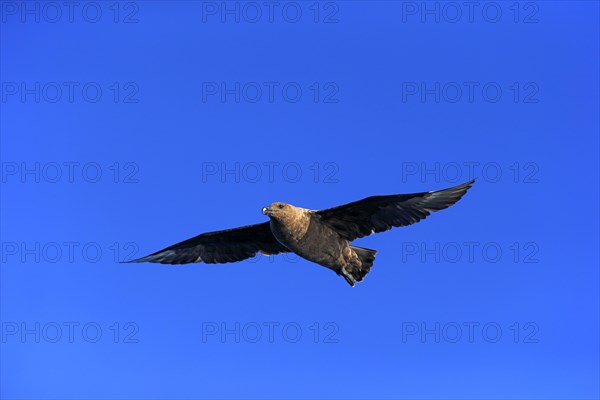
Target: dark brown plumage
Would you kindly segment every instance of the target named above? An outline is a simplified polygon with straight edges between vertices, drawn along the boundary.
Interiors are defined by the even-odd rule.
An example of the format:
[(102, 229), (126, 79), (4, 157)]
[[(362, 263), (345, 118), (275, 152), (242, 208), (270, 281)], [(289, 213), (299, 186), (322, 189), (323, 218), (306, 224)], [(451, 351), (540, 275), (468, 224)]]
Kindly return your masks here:
[(182, 264), (199, 262), (212, 263), (223, 263), (240, 261), (254, 256), (258, 253), (272, 255), (291, 251), (308, 260), (328, 268), (343, 276), (350, 285), (363, 280), (374, 262), (376, 251), (350, 245), (351, 241), (371, 234), (386, 231), (394, 227), (406, 226), (421, 221), (433, 212), (446, 208), (456, 203), (472, 185), (474, 180), (461, 185), (443, 190), (410, 194), (374, 196), (333, 208), (317, 211), (296, 207), (285, 203), (277, 202), (263, 209), (263, 214), (268, 215), (270, 222), (202, 234), (131, 262), (153, 262), (167, 264)]

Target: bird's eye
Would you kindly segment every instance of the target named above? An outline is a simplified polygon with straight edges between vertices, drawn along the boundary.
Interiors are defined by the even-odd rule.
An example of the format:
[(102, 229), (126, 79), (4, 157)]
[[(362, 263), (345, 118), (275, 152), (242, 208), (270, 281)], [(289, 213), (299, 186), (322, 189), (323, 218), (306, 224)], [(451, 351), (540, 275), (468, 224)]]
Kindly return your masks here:
[(284, 205), (283, 204), (279, 204), (278, 207), (279, 209), (283, 209), (284, 207)]

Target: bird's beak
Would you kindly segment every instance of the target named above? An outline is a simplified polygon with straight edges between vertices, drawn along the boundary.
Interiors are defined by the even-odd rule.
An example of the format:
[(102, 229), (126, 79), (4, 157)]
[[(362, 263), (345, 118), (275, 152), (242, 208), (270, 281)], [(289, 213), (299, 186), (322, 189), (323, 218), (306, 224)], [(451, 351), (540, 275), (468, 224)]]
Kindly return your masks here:
[(262, 210), (262, 214), (265, 215), (270, 215), (270, 210), (271, 212), (270, 208), (266, 207), (263, 207)]

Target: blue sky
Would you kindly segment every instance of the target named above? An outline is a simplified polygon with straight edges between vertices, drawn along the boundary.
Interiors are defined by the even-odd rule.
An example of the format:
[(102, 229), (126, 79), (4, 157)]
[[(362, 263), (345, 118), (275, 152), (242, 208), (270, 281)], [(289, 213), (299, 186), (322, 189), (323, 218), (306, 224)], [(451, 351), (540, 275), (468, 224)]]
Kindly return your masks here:
[[(77, 4), (1, 1), (0, 5), (1, 311), (0, 397), (10, 399), (239, 398), (390, 398), (599, 398), (598, 153), (599, 149), (598, 2), (485, 2), (471, 7), (462, 3), (423, 2), (84, 2)], [(352, 288), (331, 271), (294, 256), (261, 257), (236, 264), (172, 266), (116, 262), (142, 256), (199, 233), (265, 221), (260, 208), (276, 200), (318, 210), (377, 194), (422, 192), (453, 186), (477, 176), (478, 180), (464, 200), (418, 224), (365, 238), (355, 244), (378, 250), (377, 261), (365, 281)]]

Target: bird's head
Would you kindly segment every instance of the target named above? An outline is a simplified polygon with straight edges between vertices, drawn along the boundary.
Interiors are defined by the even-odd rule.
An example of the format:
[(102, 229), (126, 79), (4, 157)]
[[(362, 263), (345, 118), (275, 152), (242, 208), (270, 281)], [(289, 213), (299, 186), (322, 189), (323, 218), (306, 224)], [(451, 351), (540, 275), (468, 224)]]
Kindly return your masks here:
[(270, 217), (275, 219), (282, 220), (287, 218), (285, 217), (290, 217), (295, 211), (295, 207), (289, 204), (281, 202), (275, 202), (267, 207), (262, 207), (262, 214)]

